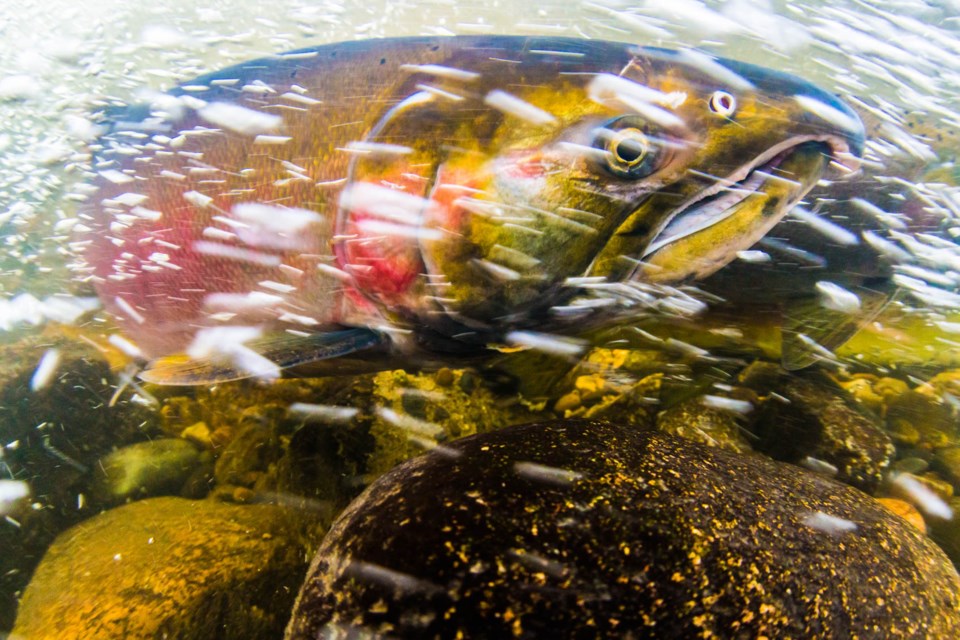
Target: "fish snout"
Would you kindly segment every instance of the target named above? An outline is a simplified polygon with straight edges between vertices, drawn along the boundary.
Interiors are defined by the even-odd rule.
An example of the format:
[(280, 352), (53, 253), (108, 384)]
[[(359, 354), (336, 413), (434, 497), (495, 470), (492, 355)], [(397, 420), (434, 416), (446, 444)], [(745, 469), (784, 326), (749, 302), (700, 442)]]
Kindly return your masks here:
[(789, 111), (791, 119), (795, 122), (795, 134), (809, 136), (813, 139), (819, 139), (829, 145), (831, 158), (844, 172), (853, 172), (859, 169), (866, 138), (865, 127), (857, 113), (839, 97), (808, 81), (791, 74), (759, 66), (723, 58), (720, 62), (727, 69), (752, 86), (753, 90), (780, 100)]

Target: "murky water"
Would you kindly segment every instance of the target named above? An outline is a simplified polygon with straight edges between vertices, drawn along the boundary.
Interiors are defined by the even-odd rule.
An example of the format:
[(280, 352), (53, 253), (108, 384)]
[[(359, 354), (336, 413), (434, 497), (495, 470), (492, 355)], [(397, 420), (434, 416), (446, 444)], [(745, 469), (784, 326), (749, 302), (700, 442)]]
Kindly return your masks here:
[[(309, 561), (336, 515), (376, 478), (426, 449), (436, 461), (458, 456), (459, 439), (529, 422), (582, 418), (659, 431), (744, 456), (800, 466), (873, 496), (865, 507), (826, 502), (747, 527), (811, 530), (825, 540), (871, 540), (874, 497), (885, 505), (935, 569), (905, 576), (885, 599), (955, 590), (960, 534), (951, 520), (960, 480), (958, 361), (960, 357), (960, 167), (960, 22), (957, 2), (664, 2), (500, 3), (419, 2), (127, 3), (105, 1), (85, 6), (54, 0), (5, 10), (0, 21), (0, 323), (0, 511), (0, 630), (11, 630), (25, 592), (16, 637), (277, 637), (285, 626)], [(276, 149), (290, 141), (274, 113), (211, 110), (202, 86), (172, 107), (160, 92), (230, 65), (303, 47), (368, 38), (500, 34), (608, 40), (682, 51), (650, 59), (707, 76), (724, 88), (707, 90), (680, 74), (662, 85), (656, 74), (625, 89), (617, 67), (563, 96), (544, 97), (537, 83), (515, 80), (483, 87), (473, 108), (479, 123), (488, 110), (519, 122), (472, 149), (470, 136), (433, 127), (460, 145), (427, 175), (432, 150), (404, 138), (403, 122), (383, 125), (356, 147), (350, 133), (330, 147), (373, 159), (340, 166), (278, 151), (202, 166), (205, 143), (161, 132), (147, 151), (191, 206), (206, 208), (210, 188), (188, 171), (222, 171), (236, 190), (246, 171), (267, 171), (251, 206), (227, 208), (196, 242), (197, 253), (235, 261), (226, 273), (193, 266), (201, 285), (184, 286), (175, 246), (160, 228), (135, 227), (156, 213), (139, 196), (167, 197), (159, 179), (130, 186), (138, 162), (122, 149), (150, 136), (142, 129), (105, 141), (103, 112), (140, 102), (197, 112), (203, 120)], [(711, 128), (767, 112), (783, 131), (811, 122), (832, 164), (802, 185), (810, 191), (770, 230), (725, 217), (706, 236), (660, 220), (657, 249), (637, 250), (628, 239), (648, 232), (622, 227), (595, 256), (578, 244), (558, 258), (550, 243), (515, 240), (524, 233), (563, 239), (564, 229), (596, 235), (606, 199), (557, 200), (543, 185), (590, 153), (612, 164), (594, 192), (618, 191), (659, 143), (674, 164), (693, 156), (683, 174), (718, 188), (704, 196), (678, 180), (665, 197), (692, 210), (740, 206), (735, 193), (756, 189), (768, 171), (767, 191), (789, 202), (814, 153), (796, 141), (743, 165), (760, 173), (709, 175), (757, 126), (717, 143)], [(330, 250), (331, 245), (374, 228), (393, 248), (413, 246), (427, 257), (413, 267), (451, 276), (439, 306), (419, 316), (423, 291), (398, 295), (381, 280), (405, 274), (402, 260), (374, 276), (350, 268), (383, 248)], [(508, 179), (480, 184), (477, 157), (547, 147), (537, 128), (581, 122), (566, 116), (574, 91), (617, 115), (548, 147), (566, 159), (516, 162)], [(598, 469), (505, 435), (516, 459), (490, 461), (551, 489), (588, 486)], [(528, 549), (508, 548), (497, 589), (525, 579), (566, 590), (576, 554), (527, 541)], [(445, 204), (441, 193), (414, 191), (417, 180), (451, 184), (468, 193), (474, 221), (537, 209), (535, 226), (520, 217), (464, 230), (448, 220), (411, 231), (405, 215)], [(281, 87), (290, 107), (336, 106), (345, 122), (321, 121), (329, 130), (360, 121), (376, 107), (330, 91), (318, 103), (309, 88), (368, 76), (346, 64), (312, 85)], [(454, 69), (417, 56), (421, 102), (470, 100), (475, 58)], [(417, 593), (436, 587), (415, 571), (359, 559), (352, 579)], [(287, 281), (263, 274), (275, 257), (289, 281), (311, 268), (365, 292), (363, 304), (320, 287), (299, 298)], [(140, 298), (102, 282), (124, 281), (125, 242), (142, 245), (149, 235), (168, 243), (150, 250)], [(374, 353), (278, 381), (276, 364), (300, 364), (306, 348), (347, 355), (359, 345)], [(357, 589), (362, 614), (332, 613), (324, 634), (391, 630)], [(801, 77), (827, 91), (790, 93), (759, 71), (721, 65), (701, 51)], [(267, 349), (260, 314), (283, 297), (287, 341)], [(183, 350), (203, 325), (190, 353), (213, 369), (176, 363), (138, 378), (145, 360)], [(374, 330), (304, 344), (318, 318)], [(703, 139), (683, 138), (690, 99), (710, 116)], [(537, 52), (569, 72), (584, 54), (568, 43)], [(455, 513), (428, 518), (415, 502), (409, 514), (425, 532), (454, 529)], [(584, 434), (563, 442), (589, 452), (581, 460), (618, 459)], [(318, 213), (329, 200), (345, 211), (347, 222), (333, 231)], [(150, 297), (173, 281), (183, 288), (173, 304), (155, 306)], [(367, 504), (353, 510), (390, 523), (391, 504)], [(948, 634), (906, 607), (899, 612), (932, 636)], [(322, 553), (349, 553), (357, 533), (341, 534)], [(600, 541), (611, 521), (583, 516), (583, 528)], [(442, 244), (445, 234), (472, 238), (471, 252)], [(534, 502), (502, 516), (513, 523), (545, 506)], [(319, 195), (286, 196), (299, 182), (313, 182)], [(639, 100), (646, 124), (622, 120)], [(860, 118), (867, 132), (860, 163), (855, 133)], [(296, 615), (314, 616), (308, 587)], [(699, 464), (680, 453), (676, 477)], [(417, 125), (456, 111), (438, 107)], [(629, 278), (615, 260), (634, 256)], [(482, 286), (461, 261), (484, 270)], [(172, 148), (196, 153), (179, 165)], [(247, 92), (279, 93), (262, 81)], [(297, 220), (277, 224), (293, 204)], [(429, 336), (405, 337), (432, 322)], [(537, 298), (554, 296), (538, 317)], [(462, 558), (474, 557), (464, 532)], [(523, 636), (523, 623), (503, 628)]]

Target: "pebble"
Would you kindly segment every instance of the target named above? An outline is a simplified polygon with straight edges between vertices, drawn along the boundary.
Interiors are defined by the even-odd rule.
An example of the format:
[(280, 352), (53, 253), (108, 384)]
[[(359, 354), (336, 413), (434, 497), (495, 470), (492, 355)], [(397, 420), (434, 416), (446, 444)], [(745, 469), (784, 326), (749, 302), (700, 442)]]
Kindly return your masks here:
[(921, 532), (926, 533), (927, 529), (926, 524), (922, 515), (917, 508), (908, 502), (900, 499), (883, 497), (885, 498), (878, 498), (878, 502), (889, 510), (902, 518), (917, 528)]

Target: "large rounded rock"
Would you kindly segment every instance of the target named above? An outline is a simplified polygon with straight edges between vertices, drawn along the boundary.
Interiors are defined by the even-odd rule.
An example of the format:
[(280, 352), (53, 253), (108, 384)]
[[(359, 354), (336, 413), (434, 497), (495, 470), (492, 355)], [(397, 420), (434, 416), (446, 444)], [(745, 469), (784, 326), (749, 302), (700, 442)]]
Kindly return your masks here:
[(298, 598), (286, 637), (299, 640), (350, 628), (402, 638), (453, 637), (960, 637), (960, 579), (946, 556), (919, 531), (859, 491), (789, 465), (713, 449), (665, 434), (587, 421), (524, 425), (461, 440), (407, 463), (378, 480), (344, 512), (321, 546)]
[(132, 503), (100, 514), (62, 534), (50, 548), (25, 591), (12, 637), (57, 640), (103, 638), (176, 638), (183, 639), (279, 637), (286, 622), (296, 589), (306, 567), (300, 529), (309, 513), (273, 506), (237, 506), (210, 501), (191, 501), (178, 498), (156, 498)]

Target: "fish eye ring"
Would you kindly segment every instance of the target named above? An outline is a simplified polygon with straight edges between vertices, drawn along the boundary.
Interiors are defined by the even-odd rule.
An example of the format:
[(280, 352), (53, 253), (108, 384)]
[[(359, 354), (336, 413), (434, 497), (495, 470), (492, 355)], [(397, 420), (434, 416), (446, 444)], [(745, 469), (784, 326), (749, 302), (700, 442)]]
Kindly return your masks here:
[(708, 102), (708, 105), (711, 111), (723, 117), (731, 117), (735, 111), (737, 106), (735, 97), (729, 92), (722, 90), (718, 90), (713, 93)]
[(632, 173), (649, 155), (651, 148), (649, 139), (641, 130), (630, 127), (615, 131), (607, 144), (607, 150), (610, 155), (610, 161), (613, 169), (620, 172)]

